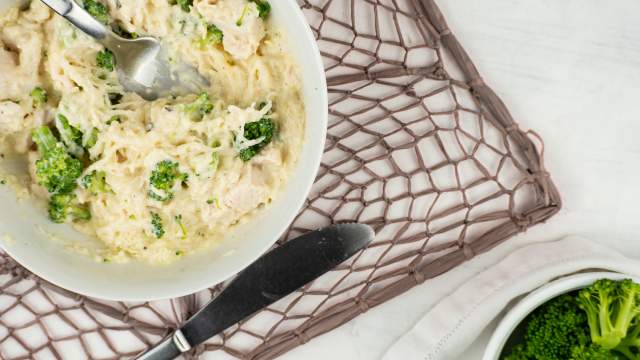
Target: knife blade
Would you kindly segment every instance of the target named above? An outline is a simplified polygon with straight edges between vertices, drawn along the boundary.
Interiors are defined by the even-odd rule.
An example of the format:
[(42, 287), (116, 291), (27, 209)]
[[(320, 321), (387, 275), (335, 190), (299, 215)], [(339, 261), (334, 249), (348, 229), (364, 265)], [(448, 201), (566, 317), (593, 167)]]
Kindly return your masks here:
[(234, 279), (223, 292), (197, 313), (170, 337), (136, 359), (143, 360), (169, 360), (178, 356), (260, 310), (290, 294), (347, 260), (371, 242), (374, 237), (373, 229), (369, 226), (357, 224), (339, 224), (311, 232), (290, 241), (268, 253), (247, 268)]

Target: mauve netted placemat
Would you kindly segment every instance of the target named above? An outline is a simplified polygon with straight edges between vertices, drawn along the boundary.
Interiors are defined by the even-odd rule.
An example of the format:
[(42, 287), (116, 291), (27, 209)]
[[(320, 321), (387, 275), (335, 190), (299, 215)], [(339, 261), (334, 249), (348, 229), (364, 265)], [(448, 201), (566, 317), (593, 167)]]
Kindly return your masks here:
[[(545, 221), (560, 209), (560, 197), (550, 179), (530, 133), (521, 132), (502, 102), (485, 83), (431, 0), (305, 0), (300, 3), (317, 37), (326, 65), (331, 105), (328, 143), (321, 170), (307, 204), (285, 238), (334, 222), (357, 221), (372, 225), (378, 233), (372, 246), (339, 268), (190, 353), (187, 357), (271, 359), (331, 329), (429, 279), (441, 274), (535, 224)], [(42, 282), (5, 256), (0, 258), (0, 354), (3, 359), (41, 358), (114, 359), (131, 356), (153, 344), (191, 315), (222, 287), (176, 300), (137, 304), (102, 302), (72, 294)]]

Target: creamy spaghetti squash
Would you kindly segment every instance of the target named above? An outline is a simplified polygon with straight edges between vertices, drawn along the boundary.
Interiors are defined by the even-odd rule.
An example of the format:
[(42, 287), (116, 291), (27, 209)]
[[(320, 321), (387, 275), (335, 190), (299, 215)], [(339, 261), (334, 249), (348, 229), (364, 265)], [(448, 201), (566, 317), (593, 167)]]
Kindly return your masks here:
[(270, 5), (265, 0), (85, 0), (82, 5), (97, 19), (123, 37), (153, 36), (160, 39), (172, 60), (192, 65), (211, 82), (211, 87), (195, 94), (163, 98), (149, 102), (123, 88), (118, 81), (116, 60), (111, 52), (38, 2), (33, 0), (27, 9), (13, 8), (0, 16), (0, 151), (21, 154), (28, 165), (30, 184), (25, 184), (31, 197), (42, 200), (52, 222), (69, 224), (102, 242), (105, 250), (98, 256), (101, 261), (127, 261), (132, 259), (154, 264), (167, 264), (213, 244), (236, 224), (271, 202), (285, 184), (298, 157), (304, 135), (305, 119), (298, 68), (288, 54), (285, 36), (269, 22)]

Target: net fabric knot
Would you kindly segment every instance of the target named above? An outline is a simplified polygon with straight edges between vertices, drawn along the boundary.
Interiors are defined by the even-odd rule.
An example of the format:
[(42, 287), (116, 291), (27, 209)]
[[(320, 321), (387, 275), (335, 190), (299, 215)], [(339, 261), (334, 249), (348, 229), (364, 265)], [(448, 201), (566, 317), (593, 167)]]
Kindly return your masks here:
[(355, 303), (361, 313), (363, 313), (367, 312), (370, 308), (366, 300), (361, 297), (358, 297), (355, 299)]
[(409, 275), (412, 277), (416, 284), (417, 285), (421, 284), (426, 281), (426, 278), (424, 274), (418, 270), (414, 268), (409, 270)]
[[(479, 76), (474, 78), (469, 82), (470, 87), (473, 88), (481, 87), (486, 86), (486, 84), (483, 78)], [(518, 125), (516, 124), (512, 124), (516, 126)]]
[(450, 29), (449, 28), (445, 28), (445, 29), (439, 31), (439, 32), (440, 37), (449, 36), (447, 35), (452, 35), (452, 33)]
[(518, 227), (519, 231), (522, 232), (526, 231), (531, 225), (533, 223), (533, 219), (531, 217), (527, 216), (516, 215), (513, 219), (514, 224)]
[(474, 250), (469, 246), (465, 245), (467, 244), (462, 244), (462, 248), (465, 259), (469, 260), (476, 256), (476, 254)]
[(310, 340), (310, 338), (305, 334), (303, 330), (299, 329), (297, 329), (293, 331), (293, 333), (301, 344), (305, 344), (309, 342)]

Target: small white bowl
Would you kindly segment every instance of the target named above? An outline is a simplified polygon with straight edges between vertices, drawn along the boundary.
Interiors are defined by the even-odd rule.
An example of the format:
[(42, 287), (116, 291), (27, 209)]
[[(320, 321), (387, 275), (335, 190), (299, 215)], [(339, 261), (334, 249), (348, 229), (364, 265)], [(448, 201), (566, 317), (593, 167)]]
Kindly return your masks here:
[[(302, 81), (307, 120), (305, 140), (298, 164), (284, 190), (269, 208), (245, 224), (236, 228), (221, 244), (212, 251), (190, 256), (170, 266), (153, 267), (139, 263), (121, 265), (100, 263), (67, 250), (60, 242), (52, 241), (46, 233), (56, 234), (65, 239), (91, 246), (92, 241), (65, 226), (53, 225), (41, 210), (37, 210), (27, 201), (17, 201), (14, 193), (6, 186), (0, 187), (0, 244), (5, 251), (22, 265), (40, 277), (56, 285), (81, 294), (98, 298), (121, 301), (144, 301), (178, 297), (199, 291), (228, 279), (249, 265), (272, 246), (288, 227), (304, 203), (317, 174), (324, 148), (327, 128), (328, 102), (326, 83), (323, 64), (315, 39), (303, 14), (295, 0), (277, 0), (272, 2), (271, 22), (288, 34), (292, 54), (299, 65)], [(20, 0), (0, 0), (0, 11), (4, 11)]]
[(611, 279), (616, 280), (631, 279), (640, 284), (640, 278), (622, 274), (610, 272), (592, 272), (588, 273), (583, 273), (562, 278), (552, 282), (544, 286), (529, 294), (507, 313), (494, 332), (488, 344), (482, 360), (499, 360), (505, 345), (514, 331), (526, 317), (536, 309), (548, 301), (563, 294), (584, 288), (589, 286), (599, 279)]

